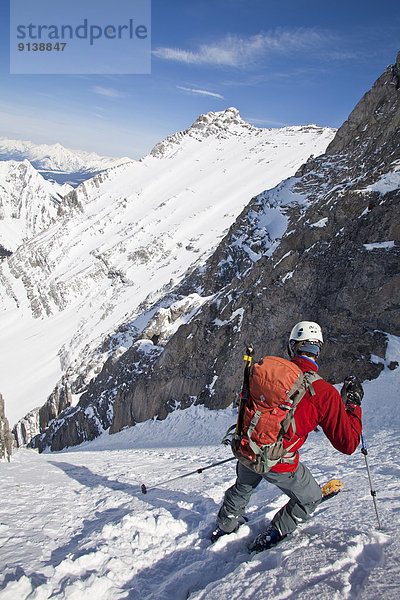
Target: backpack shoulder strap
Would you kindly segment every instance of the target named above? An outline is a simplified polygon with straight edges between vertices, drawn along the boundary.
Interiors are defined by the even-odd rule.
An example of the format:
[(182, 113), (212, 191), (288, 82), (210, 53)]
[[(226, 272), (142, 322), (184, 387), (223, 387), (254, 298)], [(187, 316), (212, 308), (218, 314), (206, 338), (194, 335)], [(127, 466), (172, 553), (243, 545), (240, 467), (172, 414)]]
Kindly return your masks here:
[(303, 377), (306, 383), (307, 388), (311, 396), (315, 396), (315, 392), (313, 386), (313, 382), (317, 381), (318, 380), (322, 380), (323, 378), (315, 372), (313, 371), (308, 371), (303, 374)]
[(296, 383), (291, 391), (295, 390), (295, 397), (293, 401), (291, 409), (288, 412), (281, 424), (281, 435), (285, 436), (291, 425), (292, 427), (292, 437), (296, 434), (296, 425), (294, 415), (295, 409), (303, 397), (308, 391), (312, 397), (315, 393), (312, 383), (323, 378), (315, 372), (311, 371), (306, 372), (302, 373), (302, 377)]

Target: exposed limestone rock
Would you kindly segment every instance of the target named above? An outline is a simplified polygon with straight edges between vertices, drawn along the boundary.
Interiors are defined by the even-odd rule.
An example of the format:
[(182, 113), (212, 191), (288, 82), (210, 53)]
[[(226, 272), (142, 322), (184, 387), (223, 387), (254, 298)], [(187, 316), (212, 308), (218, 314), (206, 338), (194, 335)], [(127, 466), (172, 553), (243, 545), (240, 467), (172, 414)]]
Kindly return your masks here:
[(1, 245), (0, 246), (0, 260), (1, 260), (8, 257), (12, 255), (12, 252), (11, 252), (5, 248)]
[[(341, 152), (354, 152), (359, 155), (368, 154), (368, 160), (380, 164), (383, 158), (385, 165), (390, 157), (391, 149), (395, 150), (396, 146), (395, 140), (400, 126), (400, 52), (395, 64), (388, 67), (374, 84), (370, 91), (366, 93), (347, 119), (339, 129), (334, 139), (328, 147), (326, 153), (332, 155)], [(371, 156), (369, 150), (372, 144), (376, 147), (375, 156)]]
[(12, 433), (9, 428), (9, 424), (8, 420), (5, 415), (5, 411), (4, 400), (0, 393), (0, 459), (7, 458), (8, 462), (10, 462), (13, 448), (15, 442), (14, 437)]
[(44, 431), (50, 422), (63, 412), (67, 407), (71, 405), (71, 393), (67, 384), (62, 380), (57, 386), (44, 405), (39, 410), (39, 421), (40, 431)]
[(173, 303), (167, 308), (160, 307), (141, 334), (142, 338), (151, 340), (156, 345), (165, 346), (169, 338), (173, 335), (180, 325), (189, 320), (200, 307), (203, 303), (205, 299), (201, 298), (198, 294), (189, 294), (189, 295)]
[[(98, 416), (99, 412), (98, 407), (94, 409), (91, 407), (86, 410), (81, 410), (77, 407), (70, 407), (65, 410), (59, 418), (53, 421), (45, 433), (38, 435), (30, 441), (29, 447), (38, 448), (40, 452), (47, 447), (54, 451), (59, 451), (66, 447), (77, 445), (86, 440), (92, 440), (99, 436), (105, 427), (109, 427), (109, 420), (102, 424)], [(101, 403), (99, 405), (101, 409)]]
[(18, 446), (23, 446), (29, 444), (32, 438), (46, 430), (51, 422), (59, 416), (65, 409), (71, 405), (71, 392), (68, 385), (63, 378), (56, 387), (43, 406), (32, 410), (22, 419), (17, 423), (13, 430)]

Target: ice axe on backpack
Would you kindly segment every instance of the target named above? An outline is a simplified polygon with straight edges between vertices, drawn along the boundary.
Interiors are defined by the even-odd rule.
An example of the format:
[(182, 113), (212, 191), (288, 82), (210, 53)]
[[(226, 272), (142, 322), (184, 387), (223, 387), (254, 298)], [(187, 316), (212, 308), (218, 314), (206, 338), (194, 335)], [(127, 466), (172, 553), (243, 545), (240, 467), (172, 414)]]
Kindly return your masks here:
[(254, 353), (254, 349), (250, 344), (246, 349), (246, 353), (244, 357), (245, 362), (245, 366), (243, 379), (242, 390), (239, 396), (240, 400), (239, 402), (238, 417), (236, 427), (236, 434), (240, 435), (242, 430), (244, 410), (248, 399), (249, 391), (249, 381), (252, 359)]
[(222, 440), (222, 443), (226, 445), (232, 445), (233, 441), (240, 438), (243, 426), (243, 420), (246, 404), (248, 400), (249, 390), (249, 380), (253, 355), (254, 355), (254, 349), (252, 345), (246, 347), (246, 352), (244, 356), (245, 365), (243, 378), (242, 389), (239, 395), (238, 416), (236, 425), (232, 425), (227, 431)]

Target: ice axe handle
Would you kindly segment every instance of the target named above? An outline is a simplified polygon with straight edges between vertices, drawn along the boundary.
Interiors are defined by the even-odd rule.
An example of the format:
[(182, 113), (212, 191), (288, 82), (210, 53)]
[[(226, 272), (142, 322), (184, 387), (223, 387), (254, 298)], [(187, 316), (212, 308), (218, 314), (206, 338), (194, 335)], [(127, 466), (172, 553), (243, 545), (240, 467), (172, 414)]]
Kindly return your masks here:
[(248, 366), (250, 366), (254, 352), (254, 349), (252, 345), (249, 345), (246, 349), (246, 354), (244, 358), (244, 359), (248, 364)]

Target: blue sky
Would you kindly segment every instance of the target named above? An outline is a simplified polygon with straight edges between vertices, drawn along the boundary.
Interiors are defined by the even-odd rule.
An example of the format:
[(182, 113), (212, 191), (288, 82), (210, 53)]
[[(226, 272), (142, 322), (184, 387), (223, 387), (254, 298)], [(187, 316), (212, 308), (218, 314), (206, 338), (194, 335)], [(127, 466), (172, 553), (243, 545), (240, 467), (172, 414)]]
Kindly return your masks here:
[[(189, 126), (199, 114), (235, 106), (243, 118), (260, 127), (277, 127), (285, 125), (313, 123), (338, 127), (388, 64), (393, 63), (400, 48), (400, 3), (396, 0), (173, 0), (153, 0), (151, 25), (152, 59), (150, 75), (9, 75), (9, 17), (7, 1), (1, 3), (0, 72), (0, 136), (30, 140), (36, 143), (60, 143), (68, 147), (84, 149), (106, 155), (139, 158), (150, 150), (154, 144), (166, 136)], [(96, 6), (105, 13), (112, 11), (112, 1), (96, 0)]]

